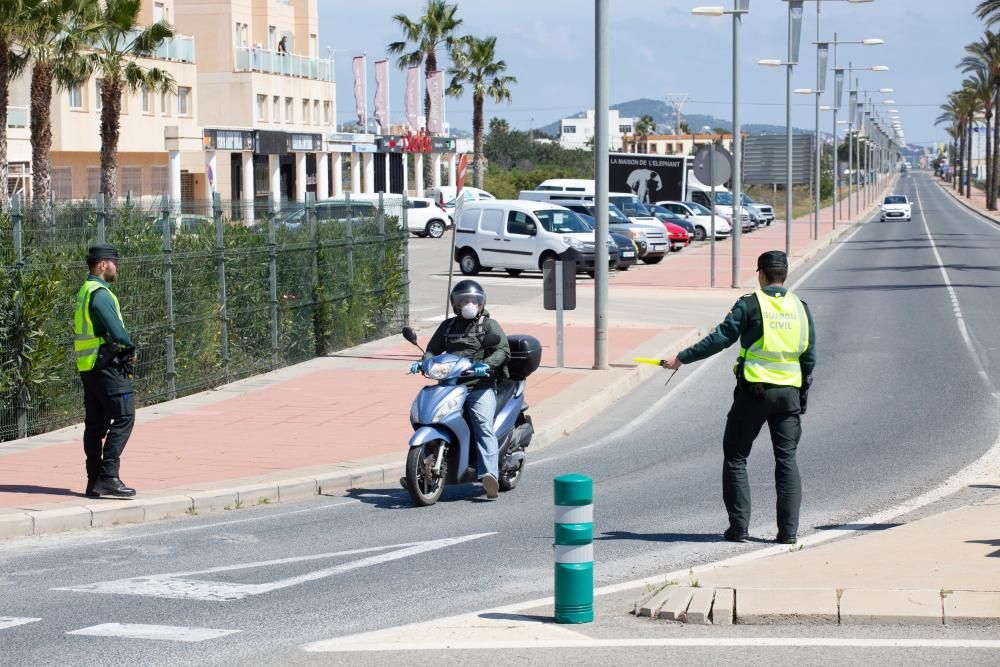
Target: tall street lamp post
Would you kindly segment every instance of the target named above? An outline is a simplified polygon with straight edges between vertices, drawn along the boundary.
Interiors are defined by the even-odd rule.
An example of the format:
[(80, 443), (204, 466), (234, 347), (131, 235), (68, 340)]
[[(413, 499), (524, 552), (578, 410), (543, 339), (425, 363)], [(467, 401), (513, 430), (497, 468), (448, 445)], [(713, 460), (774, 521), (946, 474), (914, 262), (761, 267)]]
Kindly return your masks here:
[[(742, 17), (749, 12), (749, 0), (733, 0), (733, 9), (727, 11), (723, 6), (697, 7), (691, 10), (692, 14), (703, 16), (722, 16), (728, 14), (733, 16), (732, 61), (732, 104), (733, 132), (732, 155), (733, 159), (731, 184), (734, 203), (734, 220), (732, 232), (732, 288), (740, 287), (740, 248), (742, 216), (740, 210), (742, 191), (742, 143), (740, 113), (740, 38)], [(716, 201), (710, 202), (714, 210)]]

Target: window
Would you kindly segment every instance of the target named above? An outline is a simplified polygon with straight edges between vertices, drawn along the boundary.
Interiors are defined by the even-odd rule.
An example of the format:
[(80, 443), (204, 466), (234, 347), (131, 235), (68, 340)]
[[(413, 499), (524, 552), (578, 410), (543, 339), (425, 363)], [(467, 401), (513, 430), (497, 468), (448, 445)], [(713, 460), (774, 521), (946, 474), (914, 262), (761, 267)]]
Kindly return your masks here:
[(120, 196), (126, 196), (129, 192), (135, 199), (143, 196), (143, 168), (140, 166), (131, 166), (129, 167), (123, 167), (119, 170), (121, 179), (120, 190)]
[(563, 126), (563, 133), (568, 134), (575, 134), (577, 129), (576, 126), (572, 125), (565, 125), (567, 126)]
[(156, 195), (161, 195), (169, 193), (168, 170), (166, 166), (153, 166), (150, 168), (151, 180), (151, 194)]
[(100, 192), (101, 171), (99, 167), (87, 167), (87, 197), (90, 199), (94, 199)]
[(530, 219), (528, 215), (522, 212), (512, 211), (509, 214), (507, 224), (507, 234), (530, 235), (529, 222), (534, 226), (534, 222)]
[(258, 121), (266, 121), (266, 112), (267, 96), (259, 94), (257, 96), (257, 100), (256, 117)]
[(165, 20), (164, 6), (164, 2), (154, 2), (153, 16), (154, 22), (159, 22)]
[(655, 144), (650, 144), (649, 147), (649, 152), (652, 154), (657, 154), (658, 150), (657, 149), (657, 145)]
[(302, 102), (302, 111), (301, 122), (304, 124), (309, 124), (310, 118), (310, 101), (305, 98)]
[(483, 232), (495, 234), (499, 236), (501, 234), (504, 222), (504, 213), (502, 209), (484, 209), (480, 226)]
[(162, 91), (161, 94), (161, 114), (164, 116), (170, 116), (170, 93), (167, 91)]
[(286, 123), (294, 123), (294, 100), (290, 97), (285, 97), (285, 119)]
[(146, 114), (150, 114), (151, 110), (150, 105), (151, 105), (150, 92), (146, 86), (142, 86), (140, 90), (140, 94), (141, 104), (142, 113)]
[(619, 132), (622, 134), (631, 134), (632, 132), (632, 126), (630, 125), (620, 125), (619, 128)]
[(471, 209), (469, 210), (463, 211), (459, 222), (458, 229), (470, 231), (475, 231), (477, 226), (481, 211), (476, 209)]
[(51, 190), (54, 197), (58, 200), (68, 200), (72, 199), (72, 171), (71, 167), (53, 167), (50, 172), (51, 178)]
[(102, 94), (103, 90), (103, 80), (99, 79), (95, 79), (95, 108), (97, 111), (101, 111), (103, 107), (103, 98)]
[(178, 87), (177, 91), (178, 113), (179, 116), (190, 116), (191, 112), (190, 107), (190, 103), (191, 87)]
[(268, 47), (270, 51), (275, 51), (277, 47), (277, 31), (275, 26), (268, 26)]
[(313, 100), (313, 124), (318, 125), (320, 124), (320, 100)]
[(332, 105), (330, 101), (324, 101), (324, 121), (326, 125), (332, 125)]
[(281, 121), (281, 114), (280, 104), (281, 98), (278, 96), (273, 96), (272, 101), (272, 120), (277, 123)]
[(82, 109), (83, 107), (82, 85), (74, 85), (68, 89), (69, 103), (71, 109)]
[(310, 57), (314, 58), (318, 58), (318, 42), (316, 34), (310, 34), (309, 37)]

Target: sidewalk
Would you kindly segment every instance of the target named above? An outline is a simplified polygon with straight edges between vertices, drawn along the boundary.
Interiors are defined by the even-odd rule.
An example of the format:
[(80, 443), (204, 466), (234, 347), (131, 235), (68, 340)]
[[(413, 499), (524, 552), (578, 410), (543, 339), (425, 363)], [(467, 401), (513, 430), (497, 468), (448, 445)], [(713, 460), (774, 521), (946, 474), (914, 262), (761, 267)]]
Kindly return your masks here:
[(989, 211), (986, 204), (986, 196), (984, 191), (974, 187), (972, 189), (971, 198), (967, 198), (964, 194), (960, 194), (950, 186), (952, 185), (934, 177), (934, 181), (948, 194), (959, 203), (969, 209), (995, 222), (1000, 223), (1000, 211)]
[[(344, 491), (359, 485), (399, 483), (411, 429), (407, 419), (408, 408), (422, 381), (405, 374), (418, 352), (397, 336), (139, 411), (136, 428), (122, 458), (122, 478), (140, 491), (136, 498), (123, 501), (87, 499), (83, 494), (85, 479), (80, 425), (18, 441), (0, 444), (0, 538), (147, 521)], [(543, 366), (529, 380), (528, 396), (537, 432), (531, 448), (534, 453), (586, 422), (659, 369), (632, 363), (635, 356), (662, 358), (690, 344), (716, 323), (740, 291), (707, 290), (709, 247), (691, 248), (655, 266), (640, 266), (613, 278), (609, 301), (619, 305), (609, 319), (609, 371), (592, 371), (593, 345), (592, 282), (581, 282), (581, 309), (567, 314), (565, 368), (555, 368), (554, 314), (543, 311), (539, 299), (493, 309), (508, 333), (526, 333), (538, 337), (544, 345)], [(753, 285), (755, 258), (763, 250), (784, 247), (784, 225), (777, 224), (744, 237), (742, 248), (742, 284)], [(828, 209), (824, 212), (821, 241), (809, 241), (807, 220), (796, 220), (792, 271), (850, 229), (846, 224), (831, 232)], [(719, 244), (719, 285), (728, 285), (729, 242)]]

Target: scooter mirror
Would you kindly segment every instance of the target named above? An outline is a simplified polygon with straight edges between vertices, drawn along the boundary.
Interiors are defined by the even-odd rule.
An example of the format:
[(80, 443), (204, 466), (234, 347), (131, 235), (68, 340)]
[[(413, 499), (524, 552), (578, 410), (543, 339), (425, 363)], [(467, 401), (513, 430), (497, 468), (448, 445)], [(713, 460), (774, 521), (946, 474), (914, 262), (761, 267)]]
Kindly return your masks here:
[(402, 334), (405, 339), (412, 344), (417, 345), (417, 337), (415, 333), (411, 328), (407, 326), (402, 329)]

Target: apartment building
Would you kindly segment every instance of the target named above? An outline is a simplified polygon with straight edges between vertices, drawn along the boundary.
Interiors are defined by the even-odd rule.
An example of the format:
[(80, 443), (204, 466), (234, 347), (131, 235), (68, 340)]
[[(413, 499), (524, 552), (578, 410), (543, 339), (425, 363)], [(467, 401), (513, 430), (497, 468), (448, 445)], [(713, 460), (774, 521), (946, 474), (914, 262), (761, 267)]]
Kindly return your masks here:
[(721, 142), (722, 147), (732, 152), (732, 143), (733, 137), (731, 133), (720, 134), (714, 133), (698, 133), (694, 134), (661, 134), (645, 136), (635, 135), (624, 136), (623, 143), (623, 152), (668, 155), (684, 155), (693, 154), (699, 148), (714, 142)]
[(174, 25), (179, 32), (193, 35), (200, 48), (197, 70), (197, 104), (206, 175), (205, 196), (215, 190), (224, 198), (248, 202), (266, 200), (304, 200), (308, 191), (321, 198), (340, 191), (340, 154), (332, 155), (325, 147), (325, 135), (336, 128), (336, 96), (333, 60), (321, 57), (317, 0), (173, 0), (175, 11)]
[[(594, 110), (588, 110), (583, 117), (567, 118), (561, 120), (559, 142), (562, 147), (568, 149), (589, 149), (593, 141), (596, 123)], [(609, 149), (615, 151), (621, 150), (624, 136), (633, 133), (634, 119), (620, 116), (617, 110), (608, 110), (609, 122)]]

